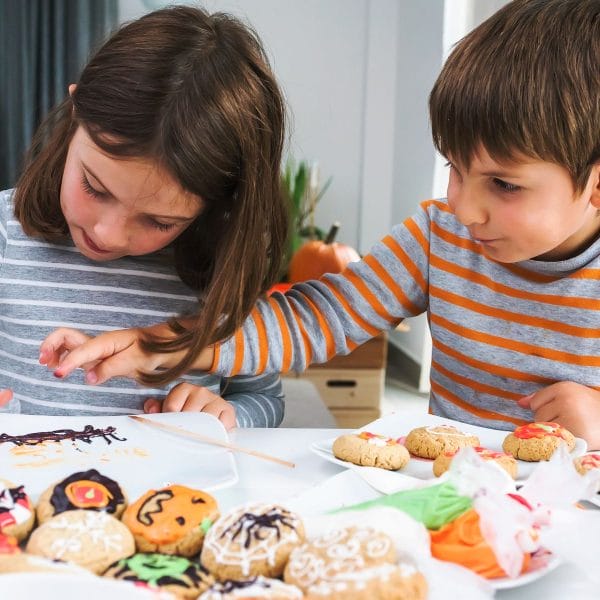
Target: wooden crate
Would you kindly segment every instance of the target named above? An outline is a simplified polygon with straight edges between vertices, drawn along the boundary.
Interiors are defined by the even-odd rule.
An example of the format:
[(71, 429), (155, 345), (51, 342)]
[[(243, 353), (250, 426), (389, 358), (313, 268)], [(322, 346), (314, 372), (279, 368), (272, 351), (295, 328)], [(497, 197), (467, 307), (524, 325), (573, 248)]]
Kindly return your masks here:
[(359, 428), (380, 417), (380, 410), (343, 409), (332, 409), (331, 411), (335, 418), (338, 427), (352, 429)]
[(343, 356), (336, 356), (326, 363), (310, 365), (309, 371), (324, 369), (380, 369), (385, 368), (387, 357), (387, 336), (385, 333), (369, 340), (357, 348), (350, 354)]

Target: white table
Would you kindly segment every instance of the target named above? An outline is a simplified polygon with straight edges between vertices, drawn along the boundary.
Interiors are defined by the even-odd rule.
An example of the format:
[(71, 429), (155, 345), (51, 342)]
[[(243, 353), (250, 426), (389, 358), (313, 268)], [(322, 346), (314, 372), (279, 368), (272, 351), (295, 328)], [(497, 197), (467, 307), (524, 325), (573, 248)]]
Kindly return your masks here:
[[(333, 437), (349, 431), (338, 429), (239, 429), (231, 433), (231, 440), (241, 446), (261, 451), (295, 463), (296, 467), (292, 469), (240, 453), (236, 457), (239, 473), (239, 482), (234, 486), (214, 492), (224, 511), (237, 504), (252, 501), (282, 501), (310, 488), (341, 472), (343, 468), (322, 459), (310, 451), (310, 445), (314, 442)], [(600, 589), (594, 589), (578, 581), (577, 570), (567, 565), (561, 565), (556, 570), (542, 578), (522, 587), (498, 591), (495, 597), (504, 600), (591, 600), (600, 598)], [(600, 543), (599, 539), (599, 562), (600, 566)]]

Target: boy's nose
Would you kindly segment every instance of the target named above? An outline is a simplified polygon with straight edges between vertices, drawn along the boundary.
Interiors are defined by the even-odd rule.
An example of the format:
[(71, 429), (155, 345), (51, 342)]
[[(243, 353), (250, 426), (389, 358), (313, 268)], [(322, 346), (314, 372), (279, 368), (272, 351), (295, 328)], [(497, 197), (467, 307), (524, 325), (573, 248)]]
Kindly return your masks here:
[(453, 210), (457, 219), (459, 220), (461, 224), (467, 227), (478, 224), (484, 224), (487, 220), (487, 214), (481, 198), (477, 198), (476, 194), (471, 193), (467, 190), (463, 188), (461, 191), (448, 198), (449, 203)]

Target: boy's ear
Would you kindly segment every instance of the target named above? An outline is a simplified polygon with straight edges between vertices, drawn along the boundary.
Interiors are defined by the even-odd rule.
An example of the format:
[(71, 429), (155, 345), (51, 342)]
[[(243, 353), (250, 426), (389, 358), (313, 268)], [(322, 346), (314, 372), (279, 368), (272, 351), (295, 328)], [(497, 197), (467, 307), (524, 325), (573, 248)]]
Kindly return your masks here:
[(590, 177), (592, 181), (591, 185), (593, 186), (591, 192), (590, 202), (596, 209), (600, 209), (600, 163), (596, 163), (592, 168), (591, 172)]

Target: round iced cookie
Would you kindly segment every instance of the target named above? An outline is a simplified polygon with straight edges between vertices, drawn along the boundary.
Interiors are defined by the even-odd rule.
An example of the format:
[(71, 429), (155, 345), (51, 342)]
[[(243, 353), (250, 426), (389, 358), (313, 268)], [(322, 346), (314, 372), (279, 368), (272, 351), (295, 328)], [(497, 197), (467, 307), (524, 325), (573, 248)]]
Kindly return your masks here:
[(550, 459), (556, 449), (562, 444), (566, 444), (569, 452), (575, 448), (575, 438), (568, 430), (556, 423), (550, 422), (537, 422), (518, 427), (511, 433), (507, 435), (503, 443), (503, 450), (517, 459), (530, 462), (535, 462)]
[(268, 578), (261, 576), (257, 576), (244, 580), (227, 580), (216, 583), (200, 596), (197, 600), (261, 599), (294, 600), (304, 598), (301, 590), (295, 586), (284, 583), (278, 579)]
[(574, 465), (577, 471), (582, 475), (584, 475), (588, 472), (595, 469), (600, 469), (600, 453), (591, 453), (576, 457), (573, 461)]
[(10, 555), (0, 555), (0, 574), (35, 572), (48, 572), (60, 574), (77, 575), (89, 575), (91, 579), (93, 576), (89, 571), (75, 564), (47, 558), (26, 553), (21, 553)]
[[(506, 577), (506, 573), (499, 565), (495, 554), (492, 548), (485, 540), (481, 532), (479, 514), (472, 508), (461, 515), (456, 519), (446, 524), (438, 530), (430, 532), (432, 556), (440, 560), (456, 563), (471, 570), (488, 579)], [(527, 570), (531, 557), (530, 553), (525, 553), (522, 569), (522, 573)]]
[(469, 446), (480, 446), (480, 439), (474, 435), (464, 433), (452, 425), (438, 425), (417, 428), (410, 431), (405, 440), (405, 446), (412, 455), (422, 458), (430, 459), (434, 459), (444, 452), (455, 451), (461, 448)]
[(332, 449), (334, 455), (338, 458), (357, 465), (378, 467), (390, 470), (397, 470), (402, 468), (410, 461), (410, 456), (406, 448), (396, 439), (364, 431), (359, 433), (341, 435), (334, 441)]
[(0, 532), (0, 555), (8, 555), (19, 554), (21, 551), (16, 537), (5, 535)]
[[(514, 457), (508, 453), (493, 451), (482, 447), (476, 446), (472, 448), (481, 458), (487, 461), (492, 461), (507, 472), (513, 479), (516, 479), (517, 473), (517, 463)], [(433, 462), (433, 474), (438, 477), (448, 470), (452, 461), (458, 450), (454, 450), (441, 453)]]
[(128, 581), (138, 585), (146, 586), (152, 589), (160, 589), (175, 595), (179, 599), (191, 600), (196, 598), (214, 583), (214, 578), (201, 565), (181, 556), (152, 553), (137, 553), (113, 563), (104, 573), (105, 577)]
[(103, 573), (110, 564), (135, 552), (135, 545), (132, 534), (121, 521), (106, 513), (79, 509), (65, 512), (51, 518), (32, 532), (26, 547), (28, 553), (63, 561), (72, 562), (97, 574)]
[(52, 517), (69, 510), (82, 509), (108, 512), (119, 519), (124, 510), (127, 502), (125, 494), (118, 483), (95, 470), (96, 469), (75, 473), (47, 488), (41, 495), (36, 510), (39, 523), (43, 523)]
[(369, 526), (350, 526), (334, 528), (294, 549), (284, 570), (284, 580), (298, 587), (309, 597), (332, 598), (355, 598), (359, 589), (363, 598), (409, 597), (418, 599), (422, 596), (391, 596), (394, 586), (403, 586), (405, 575), (409, 587), (411, 578), (418, 574), (413, 565), (403, 565), (400, 569), (396, 563), (396, 548), (391, 538), (386, 534)]
[(201, 554), (201, 563), (221, 581), (246, 579), (255, 576), (280, 577), (292, 550), (303, 541), (305, 536), (303, 523), (298, 515), (278, 505), (261, 503), (245, 505), (237, 508), (220, 518), (207, 533)]
[(149, 490), (124, 511), (122, 520), (133, 533), (138, 551), (147, 553), (158, 552), (165, 554), (175, 554), (187, 557), (195, 556), (200, 550), (206, 533), (219, 516), (217, 501), (210, 494), (181, 485), (172, 485), (156, 490)]
[(23, 485), (17, 486), (6, 480), (0, 479), (0, 531), (5, 535), (15, 537), (19, 542), (25, 539), (31, 531), (35, 522), (35, 511), (30, 499), (25, 490)]

